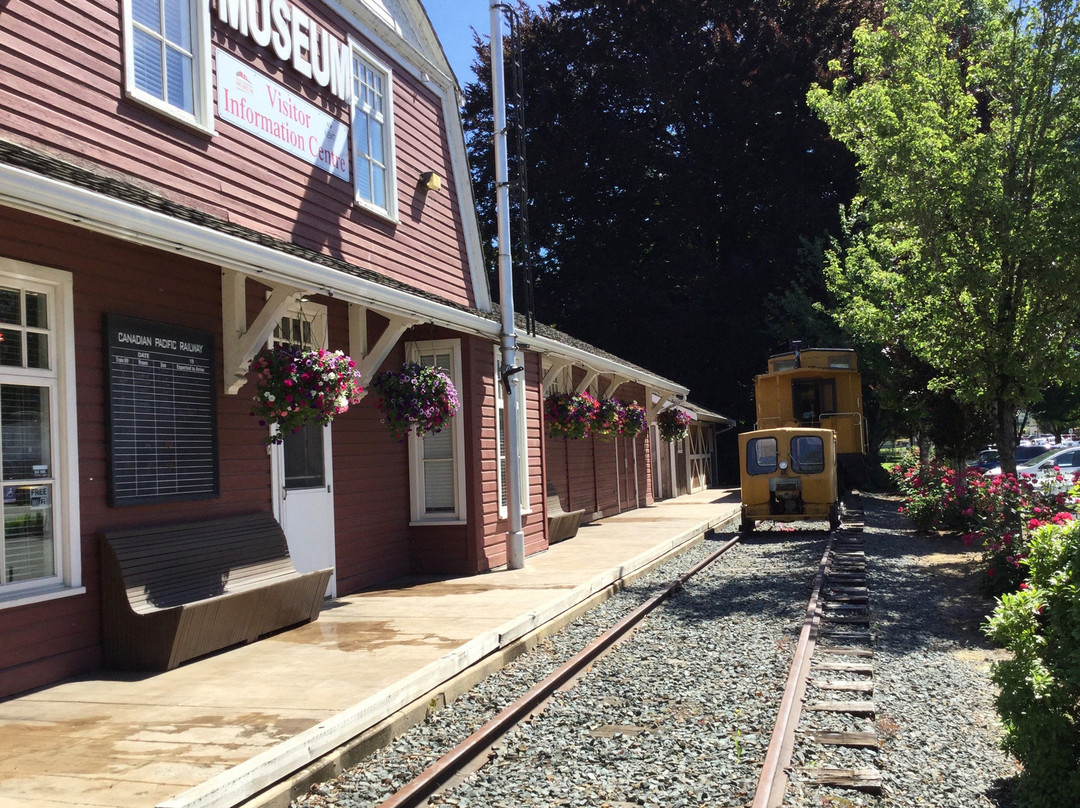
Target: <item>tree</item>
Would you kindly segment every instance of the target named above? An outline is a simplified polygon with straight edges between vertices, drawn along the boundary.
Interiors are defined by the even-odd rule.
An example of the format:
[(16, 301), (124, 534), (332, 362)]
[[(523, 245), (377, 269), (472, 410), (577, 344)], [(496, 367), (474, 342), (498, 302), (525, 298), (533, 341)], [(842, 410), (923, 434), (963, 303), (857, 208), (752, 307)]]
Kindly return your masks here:
[(990, 411), (1004, 469), (1015, 470), (1015, 413), (1038, 398), (1047, 383), (1076, 379), (1080, 373), (1080, 212), (1075, 185), (1080, 167), (1080, 61), (1076, 3), (1056, 0), (908, 0), (887, 3), (883, 25), (864, 24), (855, 32), (855, 79), (837, 77), (829, 90), (815, 85), (808, 102), (858, 160), (859, 193), (846, 212), (845, 240), (832, 251), (826, 272), (842, 326), (863, 338), (898, 346), (923, 360), (935, 371), (930, 386), (966, 405)]
[(1080, 384), (1055, 384), (1043, 391), (1039, 402), (1029, 407), (1029, 412), (1037, 421), (1042, 432), (1053, 434), (1059, 443), (1065, 432), (1080, 425)]
[[(845, 58), (852, 31), (874, 0), (557, 0), (534, 12), (519, 6), (524, 51), (530, 233), (537, 319), (690, 386), (697, 402), (752, 423), (752, 377), (764, 370), (768, 354), (799, 333), (774, 343), (763, 336), (775, 313), (764, 302), (793, 278), (803, 240), (839, 232), (838, 208), (856, 191), (853, 160), (806, 107), (806, 91), (832, 58)], [(483, 236), (489, 245), (495, 240), (488, 53), (479, 47), (475, 80), (465, 87), (464, 117)]]

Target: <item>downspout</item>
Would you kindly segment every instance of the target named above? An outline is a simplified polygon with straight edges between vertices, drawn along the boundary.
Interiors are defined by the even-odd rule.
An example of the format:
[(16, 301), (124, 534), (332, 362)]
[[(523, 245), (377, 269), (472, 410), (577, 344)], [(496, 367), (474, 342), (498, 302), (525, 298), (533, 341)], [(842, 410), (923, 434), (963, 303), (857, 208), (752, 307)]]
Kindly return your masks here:
[(520, 466), (521, 454), (521, 438), (524, 432), (519, 405), (523, 367), (519, 356), (515, 323), (510, 234), (508, 163), (506, 141), (505, 88), (503, 66), (503, 5), (493, 2), (490, 6), (491, 37), (490, 48), (494, 126), (494, 145), (498, 239), (498, 269), (501, 322), (501, 381), (505, 394), (507, 442), (507, 502), (508, 518), (507, 541), (507, 564), (509, 569), (524, 568), (524, 535), (522, 527)]

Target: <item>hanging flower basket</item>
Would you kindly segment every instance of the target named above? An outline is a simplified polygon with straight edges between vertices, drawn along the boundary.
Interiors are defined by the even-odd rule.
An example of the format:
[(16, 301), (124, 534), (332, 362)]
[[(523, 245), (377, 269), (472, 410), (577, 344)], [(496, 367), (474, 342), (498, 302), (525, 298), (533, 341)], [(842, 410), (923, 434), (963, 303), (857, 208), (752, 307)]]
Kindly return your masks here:
[(632, 439), (646, 428), (647, 424), (647, 409), (635, 401), (631, 403), (624, 405), (624, 416), (621, 427), (620, 434), (624, 437)]
[(691, 418), (689, 414), (677, 409), (667, 409), (660, 412), (657, 417), (657, 424), (661, 438), (668, 442), (676, 442), (687, 437)]
[(372, 381), (371, 389), (379, 395), (375, 405), (384, 413), (388, 427), (398, 440), (402, 440), (415, 427), (418, 438), (429, 433), (438, 433), (460, 408), (457, 391), (450, 377), (440, 368), (428, 367), (412, 362), (406, 362), (398, 371), (388, 370), (377, 374)]
[(625, 417), (625, 407), (622, 402), (616, 399), (610, 398), (600, 401), (591, 431), (605, 439), (609, 439), (621, 434)]
[(308, 421), (324, 425), (329, 424), (337, 414), (347, 411), (350, 405), (358, 403), (363, 393), (359, 372), (355, 370), (355, 362), (341, 351), (305, 350), (295, 346), (281, 345), (261, 350), (250, 363), (250, 371), (256, 373), (257, 390), (251, 414), (260, 418), (260, 424), (277, 425), (277, 431), (263, 440), (265, 444), (282, 443), (285, 434), (295, 431)]
[(549, 436), (573, 439), (580, 439), (588, 436), (595, 420), (600, 403), (586, 391), (580, 394), (564, 393), (555, 393), (548, 396), (544, 403), (545, 421)]

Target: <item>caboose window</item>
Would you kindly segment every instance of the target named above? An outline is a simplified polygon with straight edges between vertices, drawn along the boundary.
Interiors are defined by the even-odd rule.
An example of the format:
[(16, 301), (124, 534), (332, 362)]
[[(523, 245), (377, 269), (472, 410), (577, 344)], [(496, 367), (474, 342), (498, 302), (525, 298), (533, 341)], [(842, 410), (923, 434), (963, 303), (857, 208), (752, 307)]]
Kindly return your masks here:
[(819, 425), (822, 414), (831, 414), (837, 412), (835, 382), (831, 379), (801, 379), (792, 382), (793, 406), (794, 417), (801, 425), (814, 426)]
[(749, 474), (755, 475), (775, 472), (777, 468), (777, 440), (771, 436), (767, 438), (755, 438), (747, 441), (747, 470)]
[(799, 436), (791, 439), (790, 451), (792, 471), (802, 474), (814, 474), (823, 472), (825, 468), (824, 455), (824, 443), (821, 437), (813, 436)]

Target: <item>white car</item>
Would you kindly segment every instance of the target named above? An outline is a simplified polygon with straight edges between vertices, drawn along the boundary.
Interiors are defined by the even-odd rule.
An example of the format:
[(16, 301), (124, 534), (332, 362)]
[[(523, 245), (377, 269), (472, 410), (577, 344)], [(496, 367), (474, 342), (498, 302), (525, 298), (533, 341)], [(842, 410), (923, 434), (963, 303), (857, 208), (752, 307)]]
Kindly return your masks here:
[[(1058, 446), (1033, 458), (1022, 465), (1017, 465), (1017, 476), (1025, 474), (1035, 476), (1035, 482), (1046, 480), (1056, 483), (1057, 472), (1054, 471), (1055, 467), (1060, 470), (1064, 485), (1054, 485), (1053, 490), (1068, 490), (1072, 485), (1073, 475), (1080, 471), (1080, 447), (1072, 446), (1064, 447)], [(1001, 467), (988, 470), (987, 475), (1001, 474)]]

